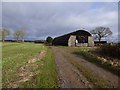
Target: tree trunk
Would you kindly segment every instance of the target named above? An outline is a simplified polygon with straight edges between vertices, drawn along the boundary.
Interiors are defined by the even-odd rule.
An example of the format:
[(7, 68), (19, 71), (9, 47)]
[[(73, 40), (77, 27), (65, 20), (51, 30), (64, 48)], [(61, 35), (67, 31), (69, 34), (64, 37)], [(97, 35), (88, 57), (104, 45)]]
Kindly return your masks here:
[(3, 38), (2, 36), (2, 42), (6, 41), (5, 40), (4, 36)]
[(24, 42), (24, 39), (22, 39), (22, 42)]
[(4, 40), (3, 38), (2, 42), (6, 41)]
[(101, 38), (98, 38), (99, 42), (101, 41)]
[(19, 41), (17, 38), (17, 43)]

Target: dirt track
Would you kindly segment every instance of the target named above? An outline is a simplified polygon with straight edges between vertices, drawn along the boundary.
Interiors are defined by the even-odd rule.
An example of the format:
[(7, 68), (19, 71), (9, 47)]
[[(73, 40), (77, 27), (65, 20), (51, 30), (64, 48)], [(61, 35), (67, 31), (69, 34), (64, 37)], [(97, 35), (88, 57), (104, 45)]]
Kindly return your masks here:
[(108, 83), (112, 86), (110, 87), (118, 87), (119, 83), (118, 85), (118, 77), (115, 75), (114, 75), (111, 73), (95, 65), (83, 59), (82, 58), (82, 57), (75, 55), (71, 53), (72, 51), (71, 49), (59, 47), (53, 47), (53, 49), (55, 57), (55, 61), (57, 66), (59, 78), (60, 87), (63, 88), (90, 88), (94, 87), (92, 83), (90, 82), (88, 82), (88, 81), (81, 73), (78, 69), (69, 62), (68, 58), (64, 57), (64, 56), (66, 53), (69, 57), (71, 59), (77, 62), (77, 63), (81, 63), (83, 65), (88, 69), (92, 71), (96, 76), (96, 77), (98, 76), (102, 78)]

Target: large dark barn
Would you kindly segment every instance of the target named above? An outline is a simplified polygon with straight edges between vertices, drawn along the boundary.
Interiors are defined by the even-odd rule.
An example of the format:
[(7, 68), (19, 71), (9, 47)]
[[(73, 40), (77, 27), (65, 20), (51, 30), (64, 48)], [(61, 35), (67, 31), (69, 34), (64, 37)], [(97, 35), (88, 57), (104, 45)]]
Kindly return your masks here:
[[(52, 43), (54, 45), (59, 45), (66, 46), (70, 46), (69, 43), (71, 42), (75, 44), (76, 46), (76, 41), (77, 39), (77, 43), (80, 44), (85, 44), (86, 43), (88, 47), (88, 39), (89, 41), (88, 37), (92, 37), (90, 33), (84, 30), (77, 30), (77, 31), (66, 34), (55, 38), (54, 39)], [(72, 40), (70, 40), (70, 37), (72, 36)], [(76, 38), (73, 39), (74, 36)]]

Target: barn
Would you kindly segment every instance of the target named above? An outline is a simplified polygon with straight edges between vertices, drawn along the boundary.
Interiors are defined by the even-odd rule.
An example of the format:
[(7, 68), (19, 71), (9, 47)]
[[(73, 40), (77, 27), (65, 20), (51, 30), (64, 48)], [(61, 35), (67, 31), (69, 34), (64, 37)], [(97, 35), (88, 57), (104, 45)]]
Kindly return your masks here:
[(92, 36), (88, 31), (82, 30), (79, 30), (72, 32), (58, 37), (54, 38), (52, 44), (55, 45), (68, 46), (94, 46), (94, 42)]

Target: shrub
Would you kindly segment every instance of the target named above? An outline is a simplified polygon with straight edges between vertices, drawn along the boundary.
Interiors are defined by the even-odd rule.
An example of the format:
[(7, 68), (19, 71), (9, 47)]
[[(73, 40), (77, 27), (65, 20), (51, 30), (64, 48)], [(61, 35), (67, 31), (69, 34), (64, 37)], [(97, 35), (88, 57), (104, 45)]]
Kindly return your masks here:
[(52, 45), (53, 38), (49, 36), (46, 38), (46, 45)]
[(116, 44), (117, 45), (103, 45), (96, 49), (96, 53), (100, 54), (100, 55), (113, 58), (120, 59), (120, 45)]

